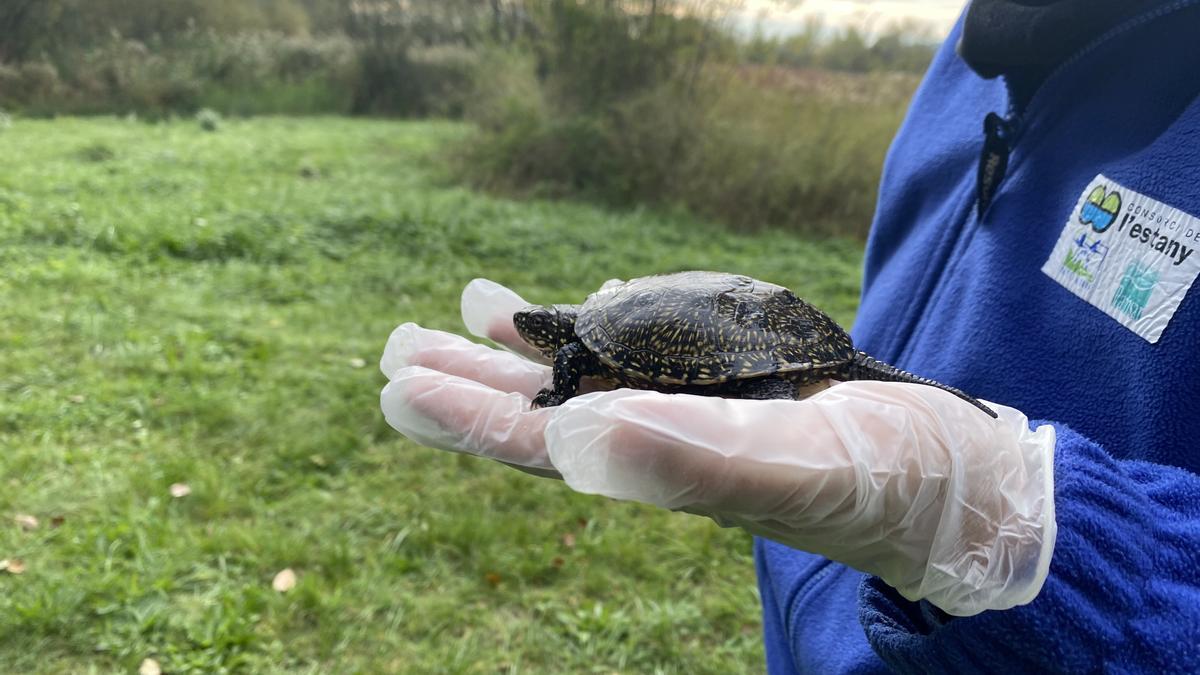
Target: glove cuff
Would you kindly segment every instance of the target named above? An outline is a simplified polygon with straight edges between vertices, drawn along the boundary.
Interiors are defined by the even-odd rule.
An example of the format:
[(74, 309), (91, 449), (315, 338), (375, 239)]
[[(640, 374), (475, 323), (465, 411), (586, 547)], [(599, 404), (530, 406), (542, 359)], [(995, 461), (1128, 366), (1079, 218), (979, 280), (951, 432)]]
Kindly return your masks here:
[[(923, 578), (916, 588), (898, 588), (910, 600), (924, 599), (952, 616), (971, 616), (987, 610), (1006, 609), (1031, 602), (1041, 590), (1047, 578), (1057, 533), (1054, 505), (1054, 453), (1056, 438), (1054, 426), (1044, 424), (1031, 431), (1027, 418), (1017, 410), (995, 405), (1001, 416), (999, 423), (1005, 424), (1015, 436), (998, 445), (995, 451), (1019, 454), (1012, 471), (983, 484), (989, 494), (947, 498), (938, 532), (935, 537)], [(976, 500), (1000, 500), (1000, 505), (991, 504), (987, 512), (999, 514), (990, 542), (968, 542), (963, 536), (964, 526), (974, 515)], [(961, 486), (974, 484), (968, 477), (973, 467), (956, 467), (956, 480)]]

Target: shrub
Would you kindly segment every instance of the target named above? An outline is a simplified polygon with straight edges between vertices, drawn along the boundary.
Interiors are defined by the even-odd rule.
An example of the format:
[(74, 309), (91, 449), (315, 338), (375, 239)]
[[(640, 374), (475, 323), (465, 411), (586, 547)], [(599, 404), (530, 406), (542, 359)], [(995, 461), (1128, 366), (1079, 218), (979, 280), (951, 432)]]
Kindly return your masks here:
[(192, 43), (176, 45), (175, 61), (185, 63), (202, 85), (196, 105), (222, 110), (228, 114), (241, 115), (278, 113), (309, 114), (349, 112), (358, 82), (356, 45), (343, 36), (309, 37), (293, 37), (278, 33), (259, 33), (228, 36), (211, 33), (193, 38)]
[(296, 114), (361, 114), (460, 117), (470, 91), (476, 60), (475, 52), (460, 45), (412, 46), (405, 42), (357, 41), (343, 35), (302, 37), (273, 33), (225, 35), (212, 32), (194, 32), (151, 44), (118, 37), (60, 58), (62, 68), (44, 60), (15, 65), (0, 64), (0, 105), (34, 114), (124, 114), (132, 111), (154, 118), (173, 113), (192, 114), (204, 106), (234, 115), (283, 113)]
[(57, 69), (53, 64), (46, 61), (32, 61), (17, 65), (0, 64), (0, 106), (16, 109), (27, 106), (36, 108), (61, 98), (65, 90)]
[(715, 3), (626, 0), (615, 5), (611, 2), (566, 2), (532, 3), (540, 15), (542, 38), (534, 42), (539, 74), (549, 96), (563, 112), (597, 111), (668, 83), (690, 86), (704, 62), (714, 54), (732, 50), (732, 40), (702, 18), (705, 7)]
[(554, 196), (581, 196), (620, 206), (647, 204), (678, 206), (743, 229), (782, 227), (811, 234), (864, 236), (871, 218), (884, 154), (917, 80), (913, 75), (832, 73), (828, 71), (730, 65), (728, 44), (711, 25), (692, 16), (646, 13), (660, 4), (630, 1), (610, 10), (609, 3), (553, 2), (539, 16), (540, 36), (526, 55), (485, 56), (467, 114), (480, 131), (455, 152), (455, 167), (469, 180), (484, 187)]
[(699, 213), (748, 229), (773, 226), (819, 235), (840, 234), (864, 237), (873, 214), (878, 180), (886, 150), (902, 116), (904, 99), (876, 103), (842, 100), (832, 97), (798, 97), (789, 92), (723, 77), (717, 94), (708, 107), (700, 130), (688, 140), (686, 163), (677, 170), (682, 180), (674, 184), (673, 197)]
[(473, 70), (476, 64), (475, 53), (461, 46), (410, 47), (402, 43), (378, 42), (365, 42), (357, 44), (358, 81), (355, 88), (352, 111), (359, 114), (385, 114), (407, 116), (461, 116), (465, 102), (471, 88)]
[[(581, 196), (620, 206), (644, 203), (683, 206), (697, 213), (745, 229), (780, 227), (811, 234), (865, 236), (874, 208), (878, 178), (885, 153), (916, 80), (911, 78), (899, 83), (872, 77), (888, 87), (860, 83), (805, 89), (775, 86), (726, 69), (710, 68), (691, 94), (665, 85), (597, 113), (558, 114), (538, 96), (484, 96), (488, 110), (475, 114), (480, 131), (458, 150), (456, 165), (463, 175), (480, 186), (555, 196)], [(892, 98), (860, 98), (862, 88), (892, 89)]]
[(191, 111), (197, 107), (201, 83), (185, 62), (181, 62), (136, 40), (115, 39), (86, 53), (67, 75), (69, 79), (69, 101), (63, 108), (76, 113), (97, 113), (135, 110), (162, 115), (170, 111)]
[(196, 119), (200, 126), (204, 131), (213, 132), (219, 130), (221, 122), (221, 118), (220, 114), (213, 110), (208, 108), (203, 108), (196, 115)]

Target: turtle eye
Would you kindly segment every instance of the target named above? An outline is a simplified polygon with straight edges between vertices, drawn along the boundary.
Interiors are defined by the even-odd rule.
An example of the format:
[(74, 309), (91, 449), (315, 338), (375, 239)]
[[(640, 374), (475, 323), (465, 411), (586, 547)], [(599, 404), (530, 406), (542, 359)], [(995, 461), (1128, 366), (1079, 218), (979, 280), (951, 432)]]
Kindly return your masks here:
[(547, 322), (545, 317), (539, 314), (535, 314), (530, 317), (529, 323), (531, 328), (537, 331), (541, 331), (545, 329)]

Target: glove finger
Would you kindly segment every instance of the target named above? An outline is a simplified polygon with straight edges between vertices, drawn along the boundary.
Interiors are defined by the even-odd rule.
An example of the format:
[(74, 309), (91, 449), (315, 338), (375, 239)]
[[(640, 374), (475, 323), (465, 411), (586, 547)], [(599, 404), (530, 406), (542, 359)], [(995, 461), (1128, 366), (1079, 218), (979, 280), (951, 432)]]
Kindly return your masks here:
[(395, 429), (416, 442), (440, 449), (487, 457), (518, 466), (554, 471), (545, 448), (544, 430), (555, 409), (530, 410), (530, 400), (522, 394), (499, 391), (476, 381), (417, 366), (410, 366), (397, 371), (381, 393), (381, 408), (389, 424)]
[(390, 380), (400, 369), (410, 366), (419, 366), (475, 381), (502, 392), (516, 392), (530, 399), (542, 388), (549, 385), (552, 378), (550, 369), (515, 355), (472, 342), (460, 336), (441, 331), (425, 329), (413, 323), (406, 323), (397, 327), (390, 335), (380, 363), (380, 369)]
[(523, 341), (515, 329), (512, 319), (514, 313), (530, 304), (513, 291), (488, 279), (477, 278), (468, 283), (462, 293), (460, 307), (463, 321), (469, 332), (476, 336), (488, 338), (508, 349), (538, 363), (548, 363), (547, 359), (535, 349)]

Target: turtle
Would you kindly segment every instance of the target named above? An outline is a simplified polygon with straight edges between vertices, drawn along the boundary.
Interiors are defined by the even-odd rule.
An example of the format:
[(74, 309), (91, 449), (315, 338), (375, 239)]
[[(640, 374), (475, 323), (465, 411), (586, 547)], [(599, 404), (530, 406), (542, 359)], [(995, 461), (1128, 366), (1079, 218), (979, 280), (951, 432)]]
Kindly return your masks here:
[(721, 272), (689, 271), (643, 277), (606, 285), (579, 305), (530, 305), (514, 313), (513, 321), (520, 338), (553, 362), (553, 383), (533, 398), (533, 407), (555, 407), (578, 393), (581, 377), (593, 377), (612, 386), (749, 399), (798, 399), (800, 388), (826, 379), (891, 381), (921, 384), (943, 389), (996, 418), (996, 412), (958, 389), (893, 367), (855, 348), (848, 333), (824, 312), (784, 287), (742, 275)]

